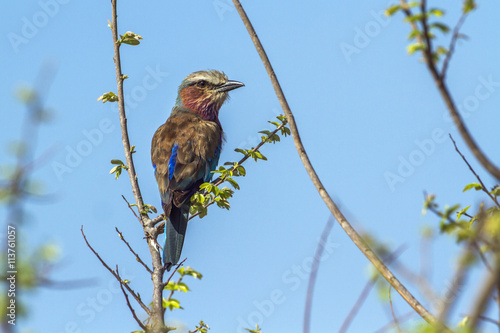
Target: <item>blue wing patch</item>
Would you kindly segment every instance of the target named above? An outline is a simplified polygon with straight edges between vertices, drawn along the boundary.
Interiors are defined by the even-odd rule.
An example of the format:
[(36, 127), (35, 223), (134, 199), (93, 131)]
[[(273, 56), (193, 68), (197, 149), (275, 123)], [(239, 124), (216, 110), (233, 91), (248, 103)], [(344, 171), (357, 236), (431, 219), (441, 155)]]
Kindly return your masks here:
[(213, 179), (213, 175), (212, 171), (216, 170), (218, 162), (220, 157), (221, 149), (222, 145), (220, 143), (215, 152), (215, 154), (213, 158), (208, 160), (206, 173), (204, 178), (204, 182), (209, 182)]
[(176, 144), (174, 144), (169, 162), (169, 180), (171, 180), (173, 176), (175, 168), (177, 157), (178, 145)]

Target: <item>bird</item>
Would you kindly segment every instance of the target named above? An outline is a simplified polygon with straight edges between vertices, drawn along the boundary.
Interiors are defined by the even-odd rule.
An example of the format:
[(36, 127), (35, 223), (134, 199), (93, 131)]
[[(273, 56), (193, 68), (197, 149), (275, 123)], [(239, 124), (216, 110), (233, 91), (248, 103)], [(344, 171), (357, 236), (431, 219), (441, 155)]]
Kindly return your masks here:
[(165, 218), (165, 240), (162, 259), (168, 272), (179, 261), (185, 237), (191, 203), (190, 197), (197, 191), (202, 183), (210, 182), (219, 160), (223, 139), (223, 130), (218, 116), (222, 106), (227, 99), (229, 91), (245, 86), (241, 82), (228, 79), (224, 73), (216, 70), (194, 72), (185, 77), (178, 89), (177, 99), (169, 117), (165, 123), (159, 127), (152, 138), (151, 149), (151, 158), (155, 176), (158, 186)]

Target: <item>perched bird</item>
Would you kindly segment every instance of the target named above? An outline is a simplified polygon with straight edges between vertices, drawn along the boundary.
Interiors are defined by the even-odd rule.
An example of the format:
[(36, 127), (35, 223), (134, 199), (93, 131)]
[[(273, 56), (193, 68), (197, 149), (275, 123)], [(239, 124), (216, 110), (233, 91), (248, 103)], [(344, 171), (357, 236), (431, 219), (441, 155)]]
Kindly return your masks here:
[(244, 86), (242, 82), (228, 80), (227, 76), (221, 72), (212, 70), (194, 72), (186, 77), (179, 87), (175, 106), (165, 124), (159, 127), (152, 139), (151, 154), (152, 161), (166, 219), (165, 230), (166, 237), (164, 246), (163, 261), (168, 270), (179, 261), (185, 236), (191, 203), (190, 198), (199, 188), (202, 183), (211, 181), (213, 173), (217, 166), (222, 146), (223, 131), (218, 118), (219, 110), (228, 97), (228, 91)]

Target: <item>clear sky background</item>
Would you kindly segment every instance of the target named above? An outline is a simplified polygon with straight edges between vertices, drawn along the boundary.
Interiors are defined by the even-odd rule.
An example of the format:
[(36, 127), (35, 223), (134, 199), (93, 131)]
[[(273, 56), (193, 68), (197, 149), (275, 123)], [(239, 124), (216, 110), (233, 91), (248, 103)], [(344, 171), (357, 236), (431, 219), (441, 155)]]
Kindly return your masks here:
[[(476, 181), (447, 138), (450, 132), (488, 186), (495, 183), (475, 161), (446, 115), (447, 111), (423, 63), (406, 53), (408, 27), (399, 15), (386, 19), (380, 12), (390, 4), (386, 1), (365, 2), (243, 1), (244, 6), (272, 62), (297, 121), (304, 145), (323, 183), (358, 230), (366, 230), (393, 248), (407, 246), (399, 261), (418, 271), (420, 258), (420, 233), (424, 226), (438, 227), (438, 217), (421, 215), (424, 191), (436, 194), (440, 205), (458, 203), (476, 208), (484, 196), (472, 192), (462, 193), (463, 185)], [(138, 329), (115, 282), (86, 246), (79, 231), (82, 224), (89, 240), (111, 266), (118, 264), (123, 277), (149, 302), (152, 281), (115, 234), (116, 226), (145, 260), (150, 256), (140, 227), (120, 196), (133, 200), (128, 176), (116, 180), (109, 174), (111, 158), (124, 159), (116, 104), (96, 102), (99, 95), (116, 89), (112, 39), (106, 20), (112, 18), (110, 1), (41, 0), (4, 2), (1, 13), (1, 93), (3, 104), (0, 123), (1, 165), (14, 162), (6, 152), (7, 143), (18, 139), (25, 108), (15, 97), (17, 87), (32, 86), (41, 68), (52, 66), (57, 69), (45, 103), (52, 111), (52, 120), (41, 128), (37, 156), (51, 150), (50, 159), (34, 173), (52, 199), (44, 204), (30, 204), (22, 240), (33, 247), (48, 241), (58, 243), (62, 255), (51, 276), (55, 280), (95, 278), (93, 286), (68, 290), (40, 289), (23, 297), (29, 300), (29, 316), (19, 321), (19, 329), (37, 332), (128, 332)], [(247, 176), (239, 180), (242, 190), (235, 193), (229, 212), (212, 206), (207, 217), (190, 221), (183, 253), (187, 264), (205, 275), (202, 280), (185, 280), (193, 291), (177, 296), (184, 309), (166, 313), (170, 323), (185, 323), (184, 333), (202, 319), (216, 332), (237, 332), (258, 322), (265, 332), (301, 332), (307, 281), (301, 267), (308, 267), (329, 214), (301, 164), (290, 137), (262, 149), (269, 162), (246, 162)], [(175, 101), (178, 86), (185, 76), (196, 70), (218, 69), (247, 86), (231, 93), (231, 100), (222, 107), (220, 119), (227, 136), (220, 162), (240, 159), (234, 148), (250, 148), (260, 141), (260, 130), (273, 128), (266, 122), (282, 112), (264, 68), (243, 25), (229, 0), (132, 2), (119, 0), (119, 33), (131, 31), (144, 36), (140, 46), (122, 46), (122, 71), (130, 77), (125, 82), (130, 140), (137, 150), (134, 158), (145, 203), (161, 206), (150, 160), (150, 141), (156, 129), (166, 120)], [(499, 2), (481, 1), (462, 29), (471, 38), (459, 44), (450, 66), (447, 82), (471, 132), (490, 158), (499, 166), (498, 134), (500, 94)], [(369, 263), (337, 224), (329, 237), (328, 252), (320, 266), (312, 312), (312, 332), (336, 332), (367, 281)], [(449, 284), (456, 265), (457, 246), (451, 237), (439, 237), (432, 247), (433, 286), (442, 293)], [(349, 332), (373, 332), (391, 320), (389, 307), (373, 292), (358, 314)], [(445, 22), (453, 26), (460, 16), (460, 2), (434, 2), (430, 5), (446, 6)], [(451, 318), (456, 323), (470, 308), (470, 294), (464, 294)], [(392, 294), (396, 313), (405, 315), (410, 309), (396, 292)], [(77, 153), (90, 142), (85, 133), (95, 133), (90, 153)], [(25, 38), (20, 45), (9, 41), (9, 33)], [(476, 285), (483, 276), (473, 273), (467, 283)], [(400, 177), (398, 182), (387, 181), (388, 172)], [(68, 165), (73, 150), (81, 157)], [(58, 172), (55, 165), (67, 165), (67, 172)], [(486, 323), (484, 329), (492, 333), (496, 327)], [(447, 47), (449, 38), (438, 38)], [(422, 297), (410, 283), (409, 289)], [(422, 301), (433, 310), (433, 303)]]

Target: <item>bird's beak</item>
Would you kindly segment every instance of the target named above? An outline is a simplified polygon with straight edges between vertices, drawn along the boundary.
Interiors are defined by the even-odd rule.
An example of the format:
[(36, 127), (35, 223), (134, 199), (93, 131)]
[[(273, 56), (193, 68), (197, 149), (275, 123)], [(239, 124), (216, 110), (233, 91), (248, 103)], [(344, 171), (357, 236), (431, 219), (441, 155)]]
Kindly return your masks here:
[(238, 81), (229, 80), (224, 84), (218, 88), (217, 89), (218, 92), (225, 92), (233, 90), (244, 86), (244, 84)]

